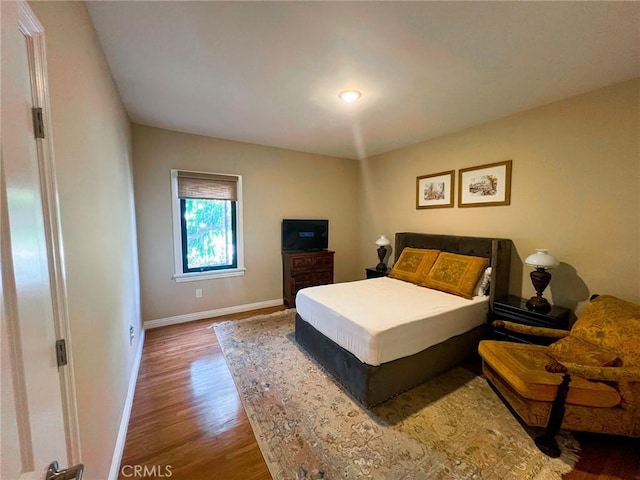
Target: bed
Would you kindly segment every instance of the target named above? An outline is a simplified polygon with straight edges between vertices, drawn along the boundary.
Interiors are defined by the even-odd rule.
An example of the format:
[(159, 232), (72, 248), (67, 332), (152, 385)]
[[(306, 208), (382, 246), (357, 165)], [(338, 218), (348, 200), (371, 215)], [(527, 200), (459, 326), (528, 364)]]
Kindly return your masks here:
[[(304, 289), (299, 292), (296, 301), (295, 339), (314, 358), (348, 391), (366, 407), (375, 406), (465, 361), (476, 353), (478, 343), (485, 336), (487, 318), (491, 313), (494, 300), (508, 296), (511, 247), (511, 241), (507, 239), (408, 233), (397, 233), (395, 237), (395, 257), (397, 261), (405, 248), (433, 249), (451, 253), (486, 258), (491, 269), (488, 294), (483, 298), (464, 299), (457, 296), (385, 277)], [(394, 327), (385, 329), (385, 316), (393, 316)], [(452, 327), (451, 311), (464, 319)], [(423, 309), (428, 321), (417, 320)], [(436, 340), (423, 341), (434, 332)], [(377, 333), (372, 339), (366, 336), (367, 331)]]

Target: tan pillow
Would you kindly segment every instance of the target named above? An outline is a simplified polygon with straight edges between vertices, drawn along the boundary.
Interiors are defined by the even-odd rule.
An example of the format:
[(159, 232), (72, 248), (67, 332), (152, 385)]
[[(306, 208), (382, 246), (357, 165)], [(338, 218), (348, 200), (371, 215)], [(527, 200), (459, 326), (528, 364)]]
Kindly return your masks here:
[(398, 260), (394, 265), (388, 277), (390, 277), (410, 282), (419, 285), (424, 282), (429, 271), (436, 260), (440, 252), (439, 250), (411, 248), (412, 247), (405, 247), (402, 252)]
[(588, 303), (571, 329), (571, 335), (579, 339), (614, 353), (627, 365), (640, 366), (640, 304), (631, 302), (609, 295), (601, 295)]
[(439, 290), (461, 296), (469, 299), (473, 298), (474, 290), (479, 277), (485, 270), (489, 262), (487, 258), (456, 254), (446, 252), (442, 252), (429, 272), (423, 286)]
[(622, 366), (621, 360), (613, 353), (574, 337), (570, 335), (550, 345), (547, 350), (547, 354), (552, 358), (561, 363), (565, 362), (581, 364), (587, 366), (596, 366), (600, 367), (615, 366)]

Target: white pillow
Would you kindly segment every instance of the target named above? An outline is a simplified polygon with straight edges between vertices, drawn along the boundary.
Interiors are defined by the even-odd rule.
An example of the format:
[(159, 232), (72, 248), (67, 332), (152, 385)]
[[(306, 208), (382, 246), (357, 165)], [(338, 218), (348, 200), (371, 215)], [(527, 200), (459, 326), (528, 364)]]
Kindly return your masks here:
[(492, 269), (491, 265), (485, 269), (484, 273), (479, 277), (479, 278), (474, 289), (474, 296), (487, 296), (489, 292), (490, 277), (491, 275)]

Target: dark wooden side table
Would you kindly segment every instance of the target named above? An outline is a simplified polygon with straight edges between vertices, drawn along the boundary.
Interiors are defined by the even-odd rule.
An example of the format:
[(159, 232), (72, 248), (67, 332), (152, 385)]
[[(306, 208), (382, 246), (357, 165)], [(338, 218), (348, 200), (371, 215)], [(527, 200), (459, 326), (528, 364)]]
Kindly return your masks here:
[(366, 277), (367, 279), (383, 277), (388, 275), (390, 271), (391, 270), (387, 268), (387, 269), (383, 271), (379, 271), (374, 267), (369, 267), (371, 268), (366, 268)]
[[(506, 298), (494, 301), (492, 320), (504, 320), (531, 326), (551, 328), (566, 330), (570, 330), (570, 324), (571, 310), (563, 307), (553, 306), (548, 313), (535, 312), (528, 309), (526, 305), (526, 299), (511, 295)], [(532, 336), (489, 327), (493, 338), (524, 343), (531, 343), (545, 345), (555, 342), (558, 339), (551, 339), (543, 337)]]

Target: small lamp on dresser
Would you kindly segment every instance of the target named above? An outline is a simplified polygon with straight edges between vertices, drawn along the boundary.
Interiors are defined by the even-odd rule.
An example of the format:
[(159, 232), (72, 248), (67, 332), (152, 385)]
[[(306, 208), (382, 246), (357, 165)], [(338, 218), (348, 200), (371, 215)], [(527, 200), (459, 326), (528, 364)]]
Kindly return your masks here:
[(551, 306), (547, 300), (541, 296), (551, 280), (551, 274), (547, 271), (556, 267), (559, 265), (559, 261), (548, 253), (548, 249), (536, 249), (536, 252), (528, 256), (525, 260), (525, 264), (536, 268), (530, 274), (531, 281), (536, 291), (536, 296), (531, 297), (526, 303), (527, 308), (533, 311), (544, 313), (551, 311)]
[(384, 263), (384, 259), (387, 251), (387, 247), (390, 243), (389, 239), (387, 239), (386, 235), (381, 235), (379, 239), (375, 242), (378, 247), (377, 251), (379, 262), (376, 267), (376, 270), (382, 272), (386, 271), (387, 267), (388, 266)]

